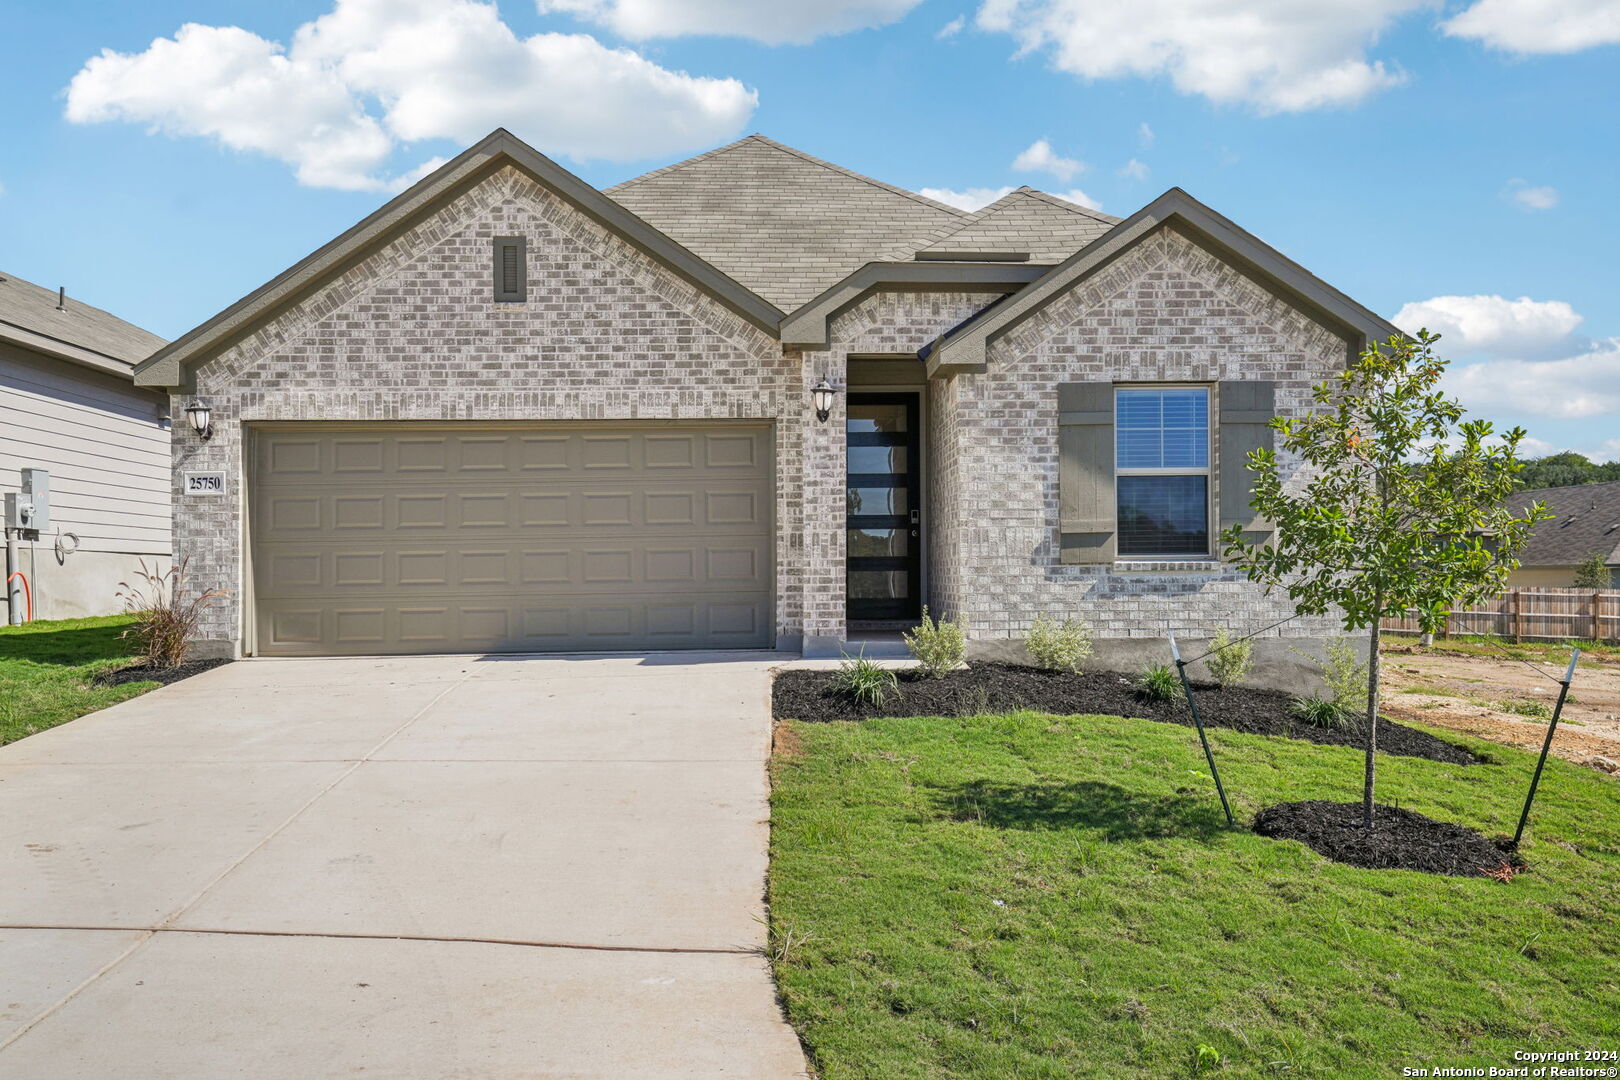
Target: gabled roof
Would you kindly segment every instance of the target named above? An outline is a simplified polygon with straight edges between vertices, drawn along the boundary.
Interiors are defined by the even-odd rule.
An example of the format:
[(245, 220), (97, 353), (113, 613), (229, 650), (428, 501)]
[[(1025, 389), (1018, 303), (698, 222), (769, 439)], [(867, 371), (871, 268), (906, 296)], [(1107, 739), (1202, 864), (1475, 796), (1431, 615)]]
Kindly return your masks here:
[(284, 306), (298, 300), (496, 170), (509, 166), (519, 169), (774, 336), (784, 312), (502, 128), (497, 130), (417, 183), (346, 232), (211, 319), (169, 344), (136, 368), (137, 384), (181, 387), (187, 383), (187, 365), (227, 345)]
[(1607, 565), (1620, 566), (1620, 481), (1561, 487), (1521, 490), (1509, 498), (1510, 506), (1521, 511), (1539, 500), (1555, 517), (1537, 524), (1520, 558), (1521, 565), (1527, 567), (1563, 567), (1576, 565), (1595, 551), (1602, 554)]
[(0, 340), (76, 364), (128, 377), (134, 365), (164, 345), (164, 339), (95, 307), (68, 296), (59, 311), (58, 293), (14, 276), (0, 272)]
[(1121, 220), (1024, 185), (972, 214), (955, 230), (917, 250), (916, 259), (964, 259), (1023, 256), (1031, 263), (1059, 263), (1108, 231)]
[(930, 378), (956, 372), (986, 371), (989, 341), (1014, 326), (1113, 261), (1159, 227), (1169, 223), (1345, 337), (1350, 354), (1358, 352), (1368, 343), (1401, 334), (1396, 327), (1178, 188), (1171, 188), (1135, 214), (1119, 223), (1015, 295), (936, 341), (927, 352)]
[(605, 189), (610, 197), (784, 310), (794, 310), (868, 262), (909, 256), (917, 247), (968, 218), (964, 211), (853, 172), (756, 134), (709, 152)]

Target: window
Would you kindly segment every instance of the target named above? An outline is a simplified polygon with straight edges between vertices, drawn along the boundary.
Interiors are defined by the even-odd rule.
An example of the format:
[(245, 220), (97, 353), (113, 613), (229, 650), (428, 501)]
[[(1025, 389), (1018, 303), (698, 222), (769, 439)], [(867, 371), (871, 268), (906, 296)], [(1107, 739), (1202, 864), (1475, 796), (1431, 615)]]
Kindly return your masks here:
[(494, 300), (498, 302), (522, 302), (526, 300), (526, 242), (524, 237), (495, 237), (493, 244), (493, 272)]
[(1210, 551), (1209, 521), (1210, 443), (1208, 389), (1199, 387), (1165, 387), (1157, 388), (1122, 388), (1115, 390), (1115, 433), (1118, 555), (1123, 556), (1207, 556)]

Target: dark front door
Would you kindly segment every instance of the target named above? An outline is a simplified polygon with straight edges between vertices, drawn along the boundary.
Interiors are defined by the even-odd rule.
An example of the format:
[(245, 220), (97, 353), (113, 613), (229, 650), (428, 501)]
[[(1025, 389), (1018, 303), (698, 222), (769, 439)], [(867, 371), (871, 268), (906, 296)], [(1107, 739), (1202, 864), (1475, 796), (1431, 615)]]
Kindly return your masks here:
[(920, 542), (918, 397), (909, 393), (851, 393), (847, 404), (847, 617), (852, 620), (895, 620), (916, 618), (920, 612)]

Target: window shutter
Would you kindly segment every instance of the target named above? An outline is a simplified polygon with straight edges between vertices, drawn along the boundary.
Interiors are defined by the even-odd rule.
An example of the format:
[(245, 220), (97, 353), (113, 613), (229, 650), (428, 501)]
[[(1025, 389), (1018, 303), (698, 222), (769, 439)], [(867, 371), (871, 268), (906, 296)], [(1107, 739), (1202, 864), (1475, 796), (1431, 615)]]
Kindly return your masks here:
[(1060, 561), (1067, 564), (1090, 564), (1113, 563), (1116, 551), (1116, 514), (1114, 484), (1114, 388), (1111, 382), (1061, 383), (1058, 388), (1059, 420), (1059, 443)]
[(526, 300), (526, 241), (524, 237), (495, 237), (493, 244), (493, 254), (494, 300), (498, 302), (522, 302)]
[(1275, 414), (1275, 383), (1270, 381), (1233, 381), (1219, 382), (1219, 495), (1220, 525), (1223, 530), (1237, 523), (1243, 527), (1246, 540), (1252, 543), (1264, 542), (1275, 529), (1272, 523), (1256, 515), (1249, 505), (1252, 497), (1252, 475), (1248, 468), (1248, 453), (1258, 449), (1273, 449), (1275, 432), (1269, 425)]

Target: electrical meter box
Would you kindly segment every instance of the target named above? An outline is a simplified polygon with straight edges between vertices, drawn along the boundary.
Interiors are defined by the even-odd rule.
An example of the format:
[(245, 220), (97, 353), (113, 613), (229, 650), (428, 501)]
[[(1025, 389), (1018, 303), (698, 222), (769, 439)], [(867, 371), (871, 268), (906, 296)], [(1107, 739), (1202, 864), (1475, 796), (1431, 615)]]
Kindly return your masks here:
[(50, 528), (50, 497), (49, 474), (47, 470), (36, 468), (23, 468), (21, 472), (21, 492), (6, 494), (4, 504), (4, 526), (9, 529), (31, 530), (36, 532)]

